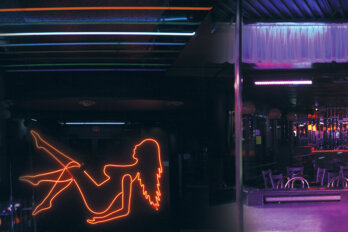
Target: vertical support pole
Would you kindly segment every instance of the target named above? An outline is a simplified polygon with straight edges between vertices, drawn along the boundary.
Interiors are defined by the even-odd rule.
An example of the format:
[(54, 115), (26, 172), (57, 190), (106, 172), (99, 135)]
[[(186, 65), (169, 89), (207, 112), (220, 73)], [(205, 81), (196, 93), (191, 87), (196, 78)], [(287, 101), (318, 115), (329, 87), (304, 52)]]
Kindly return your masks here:
[(242, 96), (241, 92), (242, 88), (241, 77), (241, 71), (240, 67), (241, 63), (242, 48), (241, 44), (242, 24), (241, 20), (242, 18), (241, 12), (242, 8), (241, 4), (242, 0), (236, 0), (236, 11), (235, 34), (235, 72), (234, 90), (235, 96), (235, 100), (234, 104), (235, 110), (235, 157), (236, 179), (236, 202), (237, 206), (236, 215), (237, 220), (236, 227), (237, 225), (236, 232), (243, 232), (243, 177), (242, 142)]
[(10, 205), (11, 213), (10, 211), (11, 221), (11, 232), (14, 232), (14, 210), (15, 210), (13, 197), (13, 193), (12, 178), (12, 163), (10, 163), (9, 183), (10, 183)]

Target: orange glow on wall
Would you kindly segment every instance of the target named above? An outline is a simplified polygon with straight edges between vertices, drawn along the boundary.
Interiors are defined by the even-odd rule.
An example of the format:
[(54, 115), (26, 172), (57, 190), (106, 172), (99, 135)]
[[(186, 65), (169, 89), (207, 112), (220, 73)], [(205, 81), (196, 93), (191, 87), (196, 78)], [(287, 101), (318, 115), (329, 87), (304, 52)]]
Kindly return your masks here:
[(313, 125), (312, 129), (314, 133), (315, 132), (317, 131), (316, 125)]
[(308, 126), (308, 130), (311, 131), (312, 131), (312, 125), (310, 123)]
[[(134, 147), (132, 155), (133, 162), (126, 164), (106, 164), (103, 168), (104, 180), (100, 182), (96, 181), (86, 170), (82, 170), (83, 165), (50, 144), (40, 136), (37, 132), (33, 130), (30, 132), (34, 139), (36, 148), (43, 150), (55, 160), (61, 167), (60, 169), (34, 175), (21, 176), (20, 180), (28, 183), (34, 186), (38, 186), (42, 183), (49, 183), (53, 185), (50, 190), (40, 203), (35, 208), (32, 213), (34, 215), (50, 209), (55, 198), (66, 189), (71, 186), (76, 187), (87, 209), (91, 213), (92, 217), (86, 220), (90, 224), (97, 224), (115, 220), (129, 215), (132, 207), (131, 203), (132, 201), (133, 186), (136, 182), (140, 187), (144, 198), (154, 209), (159, 210), (161, 198), (162, 195), (160, 181), (163, 170), (161, 158), (160, 145), (155, 139), (149, 138), (143, 140)], [(108, 171), (106, 171), (112, 169), (118, 169), (122, 171), (122, 176), (120, 180), (121, 187), (121, 191), (114, 193), (114, 197), (108, 203), (106, 207), (99, 209), (92, 208), (90, 200), (86, 196), (81, 184), (74, 174), (78, 173), (93, 184), (97, 188), (101, 189), (115, 177), (109, 175)], [(142, 158), (138, 156), (137, 151), (146, 144), (153, 145), (156, 149), (156, 154), (153, 154), (156, 161), (155, 170), (151, 170), (153, 173), (153, 179), (156, 183), (155, 189), (149, 189), (143, 179), (144, 171), (138, 166), (142, 163)], [(153, 194), (148, 191), (152, 190)]]

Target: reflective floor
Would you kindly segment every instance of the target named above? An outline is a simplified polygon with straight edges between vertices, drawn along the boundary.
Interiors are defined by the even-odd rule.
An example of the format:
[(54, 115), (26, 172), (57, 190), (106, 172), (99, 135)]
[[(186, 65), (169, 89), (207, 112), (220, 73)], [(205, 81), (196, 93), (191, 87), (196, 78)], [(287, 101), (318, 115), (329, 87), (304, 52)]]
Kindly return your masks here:
[[(348, 231), (348, 203), (293, 203), (289, 204), (270, 205), (263, 207), (244, 207), (244, 224), (245, 232), (293, 232), (339, 232)], [(225, 204), (213, 207), (211, 216), (214, 220), (215, 226), (219, 227), (221, 231), (234, 231), (235, 225), (235, 204)]]

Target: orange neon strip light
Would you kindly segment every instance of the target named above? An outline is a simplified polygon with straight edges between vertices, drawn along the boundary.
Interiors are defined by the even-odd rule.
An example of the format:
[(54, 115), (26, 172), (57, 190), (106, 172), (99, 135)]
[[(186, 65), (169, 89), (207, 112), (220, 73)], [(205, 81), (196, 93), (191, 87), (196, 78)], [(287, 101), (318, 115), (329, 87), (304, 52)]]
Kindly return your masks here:
[[(83, 172), (87, 179), (93, 183), (96, 187), (101, 188), (112, 178), (106, 171), (107, 168), (122, 168), (126, 170), (129, 168), (135, 168), (140, 161), (136, 155), (137, 149), (145, 143), (152, 143), (156, 146), (158, 166), (154, 176), (156, 183), (155, 196), (151, 196), (148, 192), (146, 187), (141, 177), (142, 173), (138, 171), (134, 174), (128, 173), (124, 173), (121, 179), (121, 192), (116, 194), (108, 205), (103, 209), (93, 209), (88, 202), (86, 196), (77, 180), (72, 173), (73, 170), (79, 170), (83, 165), (73, 159), (50, 144), (40, 136), (37, 132), (33, 130), (30, 132), (34, 139), (36, 148), (43, 150), (59, 163), (62, 168), (57, 170), (52, 171), (35, 175), (31, 175), (21, 176), (19, 180), (29, 183), (34, 186), (37, 186), (41, 183), (51, 183), (52, 187), (48, 193), (43, 199), (35, 208), (32, 214), (35, 215), (51, 208), (53, 200), (62, 192), (67, 188), (73, 184), (78, 190), (85, 206), (92, 215), (92, 219), (87, 219), (88, 224), (95, 224), (102, 223), (118, 219), (119, 218), (128, 216), (131, 210), (132, 192), (133, 184), (137, 181), (142, 190), (142, 194), (149, 204), (157, 210), (160, 207), (161, 195), (162, 197), (160, 181), (163, 170), (162, 168), (160, 148), (159, 144), (156, 140), (149, 138), (143, 140), (133, 148), (132, 157), (134, 161), (128, 164), (108, 164), (104, 165), (103, 172), (105, 179), (99, 183), (85, 170)], [(118, 199), (121, 199), (121, 207), (116, 208), (114, 207)]]
[(32, 8), (14, 8), (0, 9), (0, 12), (18, 12), (49, 11), (72, 11), (93, 10), (167, 10), (188, 11), (209, 11), (213, 8), (211, 7), (171, 7), (151, 6), (97, 6), (93, 7), (54, 7)]

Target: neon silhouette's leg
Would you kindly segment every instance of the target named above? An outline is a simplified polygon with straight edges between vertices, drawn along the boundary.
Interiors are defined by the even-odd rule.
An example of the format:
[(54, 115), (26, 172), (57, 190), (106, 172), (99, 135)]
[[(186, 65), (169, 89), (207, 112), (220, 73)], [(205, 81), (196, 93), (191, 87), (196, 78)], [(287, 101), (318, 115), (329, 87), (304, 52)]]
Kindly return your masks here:
[(45, 210), (51, 209), (53, 200), (73, 182), (73, 180), (72, 178), (68, 179), (64, 179), (65, 176), (68, 175), (66, 170), (67, 169), (63, 170), (58, 178), (54, 183), (53, 181), (53, 185), (49, 192), (45, 197), (36, 207), (32, 213), (34, 215), (36, 215), (41, 212)]
[(62, 173), (63, 173), (65, 169), (63, 169), (65, 168), (54, 171), (45, 173), (34, 175), (28, 175), (19, 177), (19, 180), (22, 181), (30, 183), (32, 185), (36, 186), (40, 184), (41, 183), (49, 182), (56, 183), (60, 176), (62, 177), (60, 181), (61, 182), (66, 182), (71, 180), (70, 174), (69, 176), (68, 174), (67, 178), (63, 178)]
[(122, 181), (122, 192), (121, 196), (122, 200), (122, 204), (120, 208), (112, 210), (110, 210), (104, 214), (100, 216), (96, 216), (91, 219), (88, 219), (87, 222), (91, 224), (95, 224), (102, 223), (109, 221), (129, 215), (131, 206), (132, 192), (132, 183), (133, 181), (131, 176), (127, 174), (123, 176)]
[(58, 162), (63, 168), (67, 166), (69, 163), (73, 162), (77, 165), (81, 165), (79, 163), (70, 157), (51, 145), (44, 140), (36, 131), (32, 130), (30, 132), (34, 139), (36, 147), (43, 150)]

